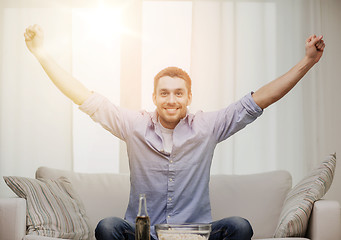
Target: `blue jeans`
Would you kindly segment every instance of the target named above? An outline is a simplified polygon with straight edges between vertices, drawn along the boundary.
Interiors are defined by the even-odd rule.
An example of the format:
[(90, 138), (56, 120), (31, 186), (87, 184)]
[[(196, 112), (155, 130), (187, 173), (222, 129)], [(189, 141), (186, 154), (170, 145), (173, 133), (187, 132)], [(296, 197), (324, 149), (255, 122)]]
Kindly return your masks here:
[[(212, 228), (209, 240), (250, 240), (253, 235), (253, 231), (249, 221), (240, 217), (230, 217), (210, 223), (212, 224)], [(100, 221), (97, 226), (95, 231), (95, 235), (97, 240), (135, 240), (135, 225), (124, 220), (120, 218), (114, 217), (109, 217), (111, 218), (106, 218)], [(156, 240), (152, 237), (151, 235), (151, 240)]]

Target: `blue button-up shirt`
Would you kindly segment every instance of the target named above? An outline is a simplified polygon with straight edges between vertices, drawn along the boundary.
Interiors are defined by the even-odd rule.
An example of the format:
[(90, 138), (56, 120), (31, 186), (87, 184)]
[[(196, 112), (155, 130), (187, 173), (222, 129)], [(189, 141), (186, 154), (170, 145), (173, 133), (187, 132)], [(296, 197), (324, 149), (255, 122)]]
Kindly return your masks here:
[[(147, 200), (147, 209), (152, 225), (163, 223), (207, 223), (212, 221), (209, 191), (210, 168), (215, 147), (219, 143), (243, 128), (262, 114), (262, 110), (254, 101), (250, 93), (238, 101), (219, 111), (205, 113), (201, 111), (194, 114), (189, 113), (178, 123), (173, 132), (173, 147), (170, 154), (163, 150), (163, 139), (156, 112), (132, 111), (117, 106), (101, 95), (94, 93), (79, 107), (95, 121), (99, 123), (114, 135), (126, 142), (129, 160), (131, 186), (129, 202), (125, 217), (127, 221), (134, 223), (138, 212), (139, 193), (145, 193)], [(155, 238), (155, 233), (152, 229), (152, 234)]]

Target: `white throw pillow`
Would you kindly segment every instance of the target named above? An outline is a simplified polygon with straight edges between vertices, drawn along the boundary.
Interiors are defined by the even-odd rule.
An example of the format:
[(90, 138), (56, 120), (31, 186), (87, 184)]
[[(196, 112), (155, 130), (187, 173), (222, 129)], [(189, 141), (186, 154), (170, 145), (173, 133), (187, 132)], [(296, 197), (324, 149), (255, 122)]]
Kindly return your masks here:
[(284, 203), (280, 217), (280, 220), (274, 235), (275, 238), (283, 237), (304, 237), (306, 232), (310, 215), (315, 201), (321, 199), (326, 194), (332, 183), (336, 165), (336, 154), (331, 154), (319, 167), (315, 169), (295, 186), (288, 194)]

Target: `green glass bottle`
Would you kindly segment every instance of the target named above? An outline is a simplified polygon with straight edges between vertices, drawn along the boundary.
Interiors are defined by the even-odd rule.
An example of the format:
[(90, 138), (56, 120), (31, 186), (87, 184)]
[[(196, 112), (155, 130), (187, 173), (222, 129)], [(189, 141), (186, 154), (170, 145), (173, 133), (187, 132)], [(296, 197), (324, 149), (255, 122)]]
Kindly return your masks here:
[(139, 197), (139, 207), (138, 214), (136, 218), (135, 235), (135, 240), (150, 240), (150, 220), (147, 211), (147, 207), (146, 198), (145, 194), (140, 194)]

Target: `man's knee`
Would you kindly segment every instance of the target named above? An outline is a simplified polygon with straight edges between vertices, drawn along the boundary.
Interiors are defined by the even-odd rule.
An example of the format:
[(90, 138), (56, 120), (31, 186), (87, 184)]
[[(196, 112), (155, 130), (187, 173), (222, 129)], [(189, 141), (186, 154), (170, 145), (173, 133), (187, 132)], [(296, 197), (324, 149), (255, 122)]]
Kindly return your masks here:
[(112, 227), (117, 228), (115, 227), (120, 226), (120, 223), (122, 219), (115, 217), (109, 217), (111, 218), (106, 218), (101, 220), (98, 224), (96, 228), (96, 230), (106, 230), (114, 228)]
[(101, 220), (98, 224), (95, 230), (95, 233), (96, 239), (111, 239), (114, 237), (120, 237), (125, 234), (124, 233), (126, 229), (126, 224), (124, 220), (120, 218), (116, 217), (109, 217), (111, 218), (106, 218)]
[(221, 227), (225, 229), (227, 236), (231, 236), (232, 235), (237, 239), (250, 239), (253, 235), (253, 230), (251, 225), (249, 221), (248, 220), (241, 217), (231, 217), (225, 218), (220, 221)]
[(251, 238), (253, 235), (253, 231), (252, 227), (250, 223), (247, 219), (240, 217), (232, 217), (231, 216), (230, 221), (232, 221), (235, 228), (241, 240), (242, 239), (251, 239)]

